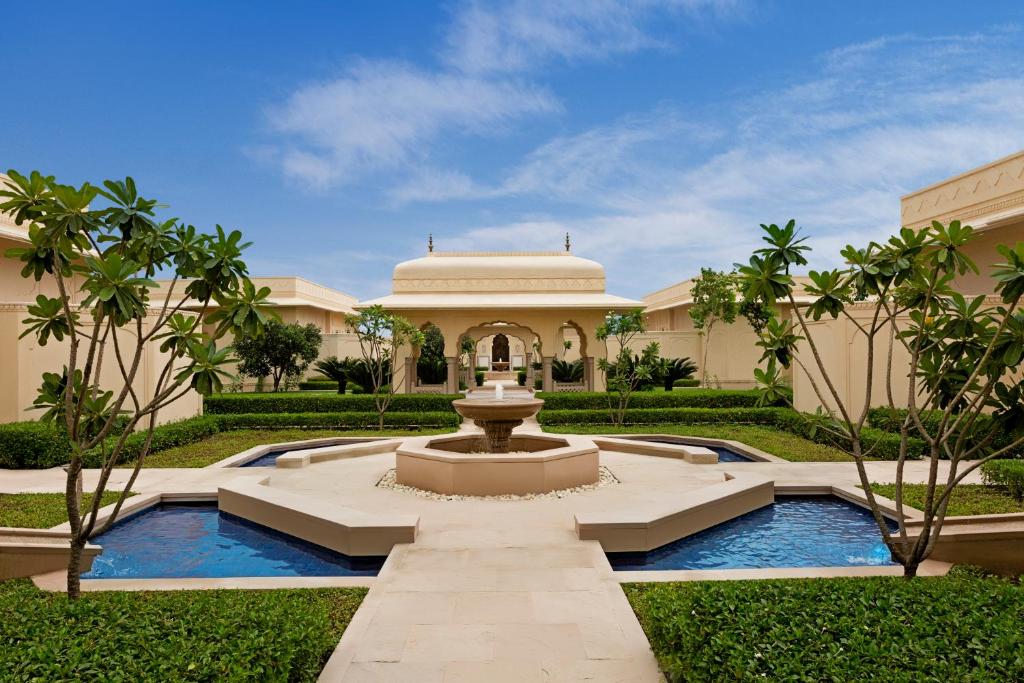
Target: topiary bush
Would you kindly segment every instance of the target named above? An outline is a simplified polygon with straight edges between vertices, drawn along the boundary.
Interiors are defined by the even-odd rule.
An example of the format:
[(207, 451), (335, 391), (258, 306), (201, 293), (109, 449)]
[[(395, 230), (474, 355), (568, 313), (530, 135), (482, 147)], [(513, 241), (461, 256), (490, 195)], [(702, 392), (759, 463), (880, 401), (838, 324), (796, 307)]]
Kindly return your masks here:
[(476, 370), (474, 373), (474, 378), (476, 386), (480, 387), (484, 385), (485, 375), (484, 371), (480, 370)]
[(518, 386), (525, 387), (527, 379), (527, 374), (526, 370), (519, 370), (517, 373), (517, 382)]
[[(753, 424), (770, 426), (822, 444), (833, 446), (841, 450), (849, 451), (850, 444), (831, 433), (818, 428), (794, 410), (776, 407), (684, 408), (631, 408), (625, 411), (623, 425), (688, 424)], [(537, 416), (541, 425), (576, 425), (613, 424), (608, 409), (596, 410), (548, 410), (546, 402), (545, 407)], [(862, 440), (868, 449), (865, 455), (871, 459), (884, 460), (897, 460), (899, 453), (899, 436), (866, 426), (862, 431)], [(910, 438), (908, 442), (908, 459), (920, 459), (925, 451), (925, 443), (919, 439)]]
[[(320, 429), (366, 429), (378, 427), (379, 414), (375, 412), (350, 412), (272, 413), (256, 413), (252, 414), (236, 413), (215, 416), (222, 430), (247, 429), (280, 429), (297, 428)], [(386, 427), (406, 429), (429, 428), (458, 428), (461, 418), (454, 412), (423, 411), (419, 412), (389, 412), (384, 414), (384, 423)]]
[(1024, 501), (1024, 460), (992, 460), (981, 465), (982, 478), (985, 484), (1007, 488), (1008, 494), (1018, 501)]
[(70, 460), (71, 446), (65, 433), (51, 424), (27, 421), (4, 424), (0, 424), (0, 469), (45, 469), (65, 464)]
[[(368, 394), (350, 395), (299, 393), (281, 394), (266, 393), (262, 394), (220, 394), (204, 397), (204, 412), (208, 414), (267, 413), (305, 413), (376, 412), (374, 397)], [(457, 394), (398, 394), (394, 398), (389, 409), (399, 412), (454, 412), (451, 401), (462, 397)]]
[[(756, 390), (730, 390), (701, 389), (687, 392), (648, 392), (632, 395), (629, 409), (668, 408), (684, 407), (703, 408), (755, 407), (757, 403), (759, 394)], [(544, 392), (538, 396), (545, 400), (545, 409), (558, 410), (608, 410), (608, 394), (604, 392)]]

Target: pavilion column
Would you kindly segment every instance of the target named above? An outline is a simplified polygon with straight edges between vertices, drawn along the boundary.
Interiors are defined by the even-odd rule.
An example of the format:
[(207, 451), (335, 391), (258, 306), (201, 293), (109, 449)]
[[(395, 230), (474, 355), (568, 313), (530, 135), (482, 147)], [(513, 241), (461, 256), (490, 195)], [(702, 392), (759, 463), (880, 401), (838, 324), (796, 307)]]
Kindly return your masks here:
[(542, 356), (543, 380), (543, 386), (542, 384), (543, 391), (549, 392), (553, 390), (552, 363), (555, 357), (551, 356)]
[(534, 358), (532, 351), (528, 351), (525, 356), (526, 362), (526, 388), (533, 390), (535, 385)]
[(595, 365), (593, 356), (587, 356), (583, 358), (584, 364), (584, 377), (585, 389), (588, 391), (594, 391), (594, 369)]
[(446, 357), (447, 367), (447, 380), (446, 391), (450, 394), (458, 393), (459, 389), (458, 372), (458, 357)]
[(414, 393), (416, 384), (416, 359), (410, 355), (404, 359), (404, 377), (405, 393), (409, 394)]

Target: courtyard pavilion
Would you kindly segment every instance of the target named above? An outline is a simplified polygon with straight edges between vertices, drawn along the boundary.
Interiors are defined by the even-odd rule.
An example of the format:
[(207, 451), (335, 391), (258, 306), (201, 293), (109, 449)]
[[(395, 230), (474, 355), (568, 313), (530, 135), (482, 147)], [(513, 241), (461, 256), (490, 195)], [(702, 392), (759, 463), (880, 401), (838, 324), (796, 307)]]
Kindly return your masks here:
[(583, 360), (584, 378), (578, 389), (601, 390), (605, 387), (601, 373), (595, 373), (595, 359), (605, 357), (605, 345), (595, 339), (595, 331), (608, 313), (642, 307), (642, 302), (605, 293), (605, 269), (597, 262), (572, 255), (568, 247), (564, 252), (430, 252), (425, 256), (400, 263), (393, 269), (392, 294), (356, 304), (359, 309), (381, 304), (386, 310), (404, 316), (422, 330), (434, 324), (443, 336), (447, 373), (444, 386), (421, 386), (415, 368), (418, 349), (403, 349), (403, 357), (396, 359), (401, 392), (434, 391), (457, 392), (459, 387), (460, 340), (473, 338), (476, 350), (469, 368), (482, 364), (497, 378), (510, 379), (517, 368), (526, 368), (532, 385), (532, 363), (541, 363), (544, 391), (558, 390), (552, 378), (552, 361), (564, 355), (567, 339), (572, 341), (573, 355)]

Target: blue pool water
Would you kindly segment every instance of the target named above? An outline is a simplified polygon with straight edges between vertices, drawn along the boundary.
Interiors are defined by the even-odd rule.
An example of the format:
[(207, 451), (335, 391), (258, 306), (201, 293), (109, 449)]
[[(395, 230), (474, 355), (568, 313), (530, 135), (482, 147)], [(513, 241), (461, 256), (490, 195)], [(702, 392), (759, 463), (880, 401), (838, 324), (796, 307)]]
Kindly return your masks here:
[(376, 576), (385, 558), (356, 558), (347, 556), (219, 511), (215, 504), (164, 504), (146, 510), (117, 523), (108, 531), (91, 540), (104, 550), (95, 560), (92, 570), (82, 578), (160, 578)]
[(608, 553), (609, 560), (616, 570), (717, 569), (846, 566), (877, 566), (893, 564), (873, 518), (867, 510), (832, 496), (780, 497), (773, 504), (646, 553)]
[[(730, 449), (726, 447), (714, 446), (704, 446), (717, 453), (719, 462), (750, 462), (754, 461), (753, 459)], [(655, 443), (661, 443), (673, 445), (687, 445), (690, 443), (683, 439), (675, 439), (667, 437), (636, 437), (636, 440)]]
[[(277, 457), (289, 452), (306, 448), (313, 448), (319, 446), (313, 445), (308, 446), (292, 446), (285, 448), (271, 450), (257, 458), (251, 461), (239, 465), (239, 467), (275, 467)], [(321, 445), (342, 445), (362, 443), (372, 440), (370, 439), (347, 439), (334, 443)]]

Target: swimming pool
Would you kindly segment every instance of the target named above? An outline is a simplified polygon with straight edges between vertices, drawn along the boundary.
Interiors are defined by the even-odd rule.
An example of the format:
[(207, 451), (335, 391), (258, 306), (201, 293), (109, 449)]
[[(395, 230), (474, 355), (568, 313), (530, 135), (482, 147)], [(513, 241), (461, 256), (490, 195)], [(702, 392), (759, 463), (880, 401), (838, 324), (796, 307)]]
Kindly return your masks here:
[(654, 436), (642, 436), (638, 437), (627, 437), (640, 441), (673, 445), (688, 445), (701, 446), (709, 449), (717, 453), (719, 462), (755, 462), (755, 459), (735, 451), (725, 446), (714, 446), (695, 443), (684, 438), (678, 438)]
[(292, 451), (329, 446), (355, 444), (368, 442), (374, 439), (346, 439), (339, 441), (333, 441), (325, 443), (302, 445), (293, 445), (282, 448), (270, 450), (253, 460), (238, 465), (238, 467), (275, 467), (277, 457)]
[(82, 576), (88, 579), (141, 578), (299, 577), (332, 576), (375, 576), (384, 562), (384, 557), (350, 557), (219, 511), (214, 503), (163, 504), (150, 508), (117, 523), (108, 531), (91, 539), (104, 550), (95, 560), (91, 571)]
[(874, 520), (864, 508), (832, 496), (778, 496), (773, 504), (646, 553), (608, 553), (609, 561), (616, 570), (659, 570), (815, 567), (838, 566), (885, 566), (893, 564)]

